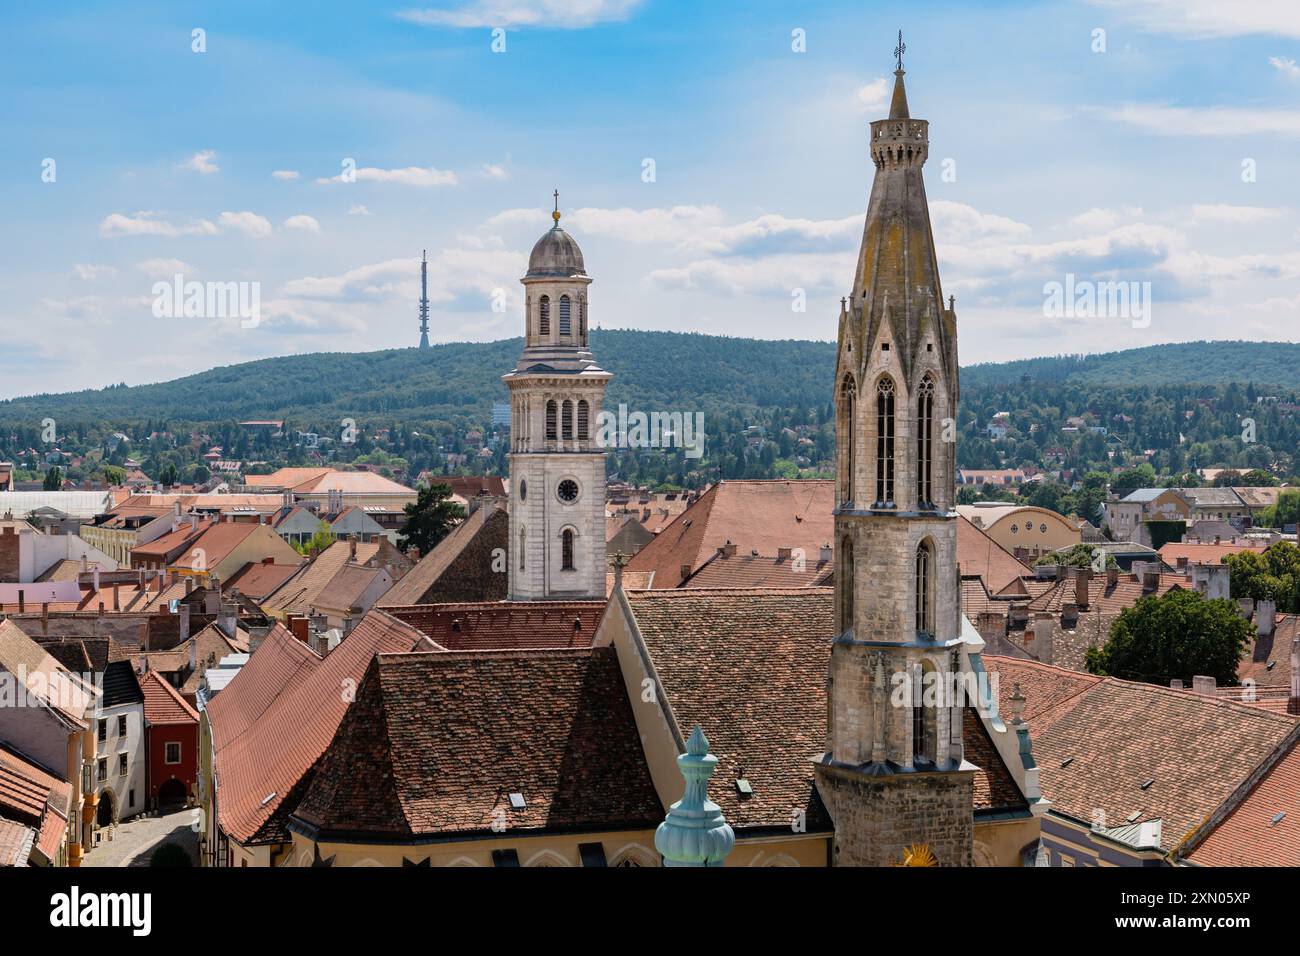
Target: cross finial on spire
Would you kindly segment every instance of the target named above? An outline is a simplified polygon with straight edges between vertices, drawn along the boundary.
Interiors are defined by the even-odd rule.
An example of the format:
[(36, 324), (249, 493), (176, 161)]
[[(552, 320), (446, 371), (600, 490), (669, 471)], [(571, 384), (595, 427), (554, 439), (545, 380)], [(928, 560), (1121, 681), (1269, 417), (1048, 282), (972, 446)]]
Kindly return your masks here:
[(553, 213), (553, 219), (557, 224), (561, 217), (561, 215), (558, 206), (558, 188), (554, 192), (555, 207)]
[(898, 44), (893, 52), (897, 59), (897, 69), (900, 73), (903, 69), (903, 55), (906, 51), (906, 47), (903, 41), (903, 36), (900, 28), (898, 35)]

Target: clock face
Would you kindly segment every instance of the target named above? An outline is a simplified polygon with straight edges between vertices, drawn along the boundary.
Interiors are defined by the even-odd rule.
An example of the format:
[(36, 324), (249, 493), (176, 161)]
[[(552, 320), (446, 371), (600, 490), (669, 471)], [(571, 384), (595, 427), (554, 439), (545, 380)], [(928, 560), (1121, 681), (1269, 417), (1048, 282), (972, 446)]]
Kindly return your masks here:
[(570, 503), (576, 500), (579, 494), (579, 489), (577, 483), (571, 479), (565, 479), (559, 483), (557, 490), (558, 497), (565, 502)]

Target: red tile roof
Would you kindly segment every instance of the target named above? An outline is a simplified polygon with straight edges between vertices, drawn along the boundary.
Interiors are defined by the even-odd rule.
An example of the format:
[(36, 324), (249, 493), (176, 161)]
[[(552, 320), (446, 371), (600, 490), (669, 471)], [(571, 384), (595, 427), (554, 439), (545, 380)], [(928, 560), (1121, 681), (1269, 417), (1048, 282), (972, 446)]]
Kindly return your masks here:
[(1004, 713), (1014, 686), (1019, 685), (1026, 700), (1025, 716), (1030, 728), (1043, 796), (1052, 802), (1052, 812), (1091, 825), (1097, 813), (1104, 814), (1103, 826), (1121, 826), (1135, 812), (1133, 823), (1162, 820), (1162, 847), (1170, 850), (1224, 802), (1296, 728), (1296, 720), (1263, 709), (1184, 691), (1086, 674), (1029, 661), (986, 656), (986, 668), (998, 677), (995, 685)]
[(287, 581), (300, 571), (301, 565), (287, 565), (264, 562), (250, 562), (237, 571), (225, 584), (231, 588), (237, 588), (255, 602), (263, 602)]
[[(33, 845), (48, 861), (53, 861), (66, 834), (71, 806), (72, 788), (70, 784), (36, 766), (9, 749), (0, 746), (0, 817), (0, 821), (31, 828)], [(27, 865), (26, 858), (10, 865)]]
[(996, 593), (1021, 577), (1033, 575), (1033, 570), (1022, 563), (981, 529), (964, 517), (957, 516), (957, 560), (963, 576), (980, 576), (989, 591)]
[[(663, 809), (650, 778), (619, 664), (612, 648), (567, 650), (381, 655), (375, 658), (295, 814), (302, 823), (340, 838), (361, 832), (371, 839), (458, 834), (492, 834), (502, 819), (513, 834), (613, 829), (650, 829), (662, 821)], [(526, 806), (512, 809), (509, 794), (521, 793)]]
[(1191, 563), (1220, 564), (1227, 555), (1252, 550), (1262, 553), (1265, 548), (1261, 545), (1257, 547), (1247, 545), (1225, 544), (1200, 544), (1170, 543), (1161, 547), (1158, 552), (1160, 559), (1167, 565), (1176, 566), (1181, 558)]
[(831, 562), (820, 562), (818, 552), (806, 557), (800, 563), (793, 559), (770, 556), (756, 556), (738, 553), (730, 557), (718, 553), (699, 569), (681, 586), (685, 588), (779, 588), (824, 585), (832, 571)]
[(1213, 825), (1187, 856), (1192, 863), (1204, 866), (1245, 866), (1300, 867), (1300, 747), (1293, 743), (1273, 766), (1233, 804), (1225, 816)]
[(349, 705), (345, 687), (357, 685), (376, 653), (404, 653), (429, 644), (417, 630), (380, 611), (371, 611), (324, 660), (280, 625), (276, 625), (237, 675), (207, 706), (214, 744), (220, 827), (240, 843), (279, 842), (286, 837), (277, 825), (286, 815), (273, 816), (327, 747)]
[(805, 555), (814, 557), (833, 537), (834, 482), (829, 480), (727, 480), (716, 483), (633, 557), (626, 568), (631, 571), (654, 571), (654, 588), (675, 588), (683, 581), (681, 567), (698, 568), (730, 540), (744, 555), (756, 550), (761, 555), (775, 557), (780, 548), (803, 548)]
[(171, 685), (154, 671), (148, 671), (140, 679), (140, 687), (144, 697), (144, 715), (147, 722), (152, 725), (198, 724), (199, 715)]
[(606, 605), (605, 601), (570, 601), (566, 602), (506, 602), (422, 605), (385, 608), (390, 614), (417, 629), (441, 648), (452, 651), (534, 648), (577, 648), (590, 647)]

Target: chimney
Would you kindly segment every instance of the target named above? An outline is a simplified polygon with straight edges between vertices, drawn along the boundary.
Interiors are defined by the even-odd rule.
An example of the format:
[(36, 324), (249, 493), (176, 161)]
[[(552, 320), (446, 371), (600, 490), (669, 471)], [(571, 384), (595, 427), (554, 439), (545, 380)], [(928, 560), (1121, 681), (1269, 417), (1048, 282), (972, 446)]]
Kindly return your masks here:
[[(737, 551), (737, 546), (728, 539), (720, 550), (724, 557), (734, 557)], [(689, 570), (686, 570), (682, 577), (689, 575)]]
[(1092, 577), (1092, 570), (1083, 568), (1077, 568), (1075, 576), (1075, 602), (1079, 608), (1088, 608), (1090, 601), (1090, 584)]
[(217, 618), (217, 626), (229, 639), (234, 639), (237, 626), (237, 606), (230, 602), (223, 602), (220, 607)]
[(1107, 583), (1107, 587), (1112, 588), (1116, 587), (1118, 583), (1119, 573), (1118, 566), (1108, 568), (1106, 572)]
[(121, 610), (120, 599), (120, 584), (114, 583), (112, 587), (113, 603), (113, 610), (116, 612)]
[(193, 512), (188, 515), (188, 522), (190, 527), (190, 531), (193, 532), (197, 530), (199, 520), (199, 516)]
[(92, 584), (94, 592), (98, 592), (100, 588), (100, 570), (98, 564), (97, 564), (94, 569), (92, 576)]
[(1255, 616), (1256, 630), (1259, 637), (1266, 637), (1272, 635), (1276, 624), (1276, 601), (1260, 599), (1256, 602)]
[(191, 608), (189, 604), (185, 602), (180, 602), (178, 606), (179, 620), (179, 627), (180, 643), (189, 640), (191, 623), (190, 617), (191, 613)]
[(1143, 593), (1155, 593), (1159, 588), (1160, 574), (1158, 570), (1144, 570), (1142, 577)]
[(1177, 566), (1180, 570), (1186, 568), (1188, 564), (1189, 559), (1187, 555), (1181, 555), (1177, 557)]
[(1192, 689), (1194, 693), (1207, 696), (1216, 696), (1217, 682), (1213, 676), (1207, 676), (1195, 675), (1193, 679)]
[(253, 654), (261, 644), (270, 630), (270, 626), (258, 626), (249, 629), (249, 655)]
[(1033, 627), (1034, 645), (1034, 652), (1038, 660), (1043, 663), (1052, 664), (1054, 652), (1053, 618), (1052, 614), (1037, 614), (1035, 618)]
[(833, 560), (833, 547), (829, 544), (825, 544), (821, 546), (819, 557), (819, 563), (826, 564)]
[(977, 613), (976, 626), (981, 637), (988, 641), (1005, 635), (1006, 629), (1006, 618), (997, 612), (991, 611)]
[(290, 630), (294, 637), (306, 644), (310, 645), (310, 629), (309, 622), (306, 616), (299, 614), (293, 614), (288, 617), (287, 622)]
[(1060, 564), (1058, 563), (1055, 567), (1055, 577), (1057, 581), (1065, 580), (1068, 573), (1068, 569), (1066, 565)]
[(151, 649), (150, 645), (149, 628), (148, 620), (140, 620), (139, 631), (139, 645), (142, 652), (147, 652)]
[(197, 641), (190, 641), (189, 646), (188, 665), (190, 674), (194, 673), (197, 669), (198, 665), (197, 658)]
[(349, 536), (349, 560), (355, 563), (357, 552), (357, 536), (354, 534)]
[(1171, 689), (1175, 689), (1180, 690), (1184, 689), (1184, 682), (1180, 678), (1171, 679), (1170, 684)]

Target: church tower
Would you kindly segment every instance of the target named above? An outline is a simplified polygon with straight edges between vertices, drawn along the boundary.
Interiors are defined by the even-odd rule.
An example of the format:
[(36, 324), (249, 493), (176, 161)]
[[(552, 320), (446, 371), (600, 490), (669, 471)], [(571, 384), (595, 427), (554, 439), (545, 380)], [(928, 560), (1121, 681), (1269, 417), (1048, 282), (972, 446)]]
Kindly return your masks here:
[(835, 395), (838, 451), (835, 523), (836, 636), (832, 650), (828, 688), (828, 749), (817, 765), (817, 787), (835, 823), (835, 864), (881, 866), (899, 863), (924, 846), (940, 866), (972, 865), (973, 767), (963, 759), (962, 700), (952, 695), (953, 678), (962, 672), (959, 572), (956, 564), (955, 437), (958, 373), (954, 303), (943, 300), (922, 174), (928, 151), (928, 122), (911, 118), (904, 87), (902, 34), (889, 118), (871, 123), (870, 153), (875, 172), (851, 297), (841, 302)]
[(602, 599), (605, 595), (605, 455), (597, 440), (597, 424), (610, 374), (599, 367), (588, 347), (587, 277), (582, 253), (574, 239), (561, 228), (557, 192), (553, 227), (534, 245), (525, 277), (525, 344), (515, 369), (503, 376), (511, 397), (509, 598), (513, 600)]

